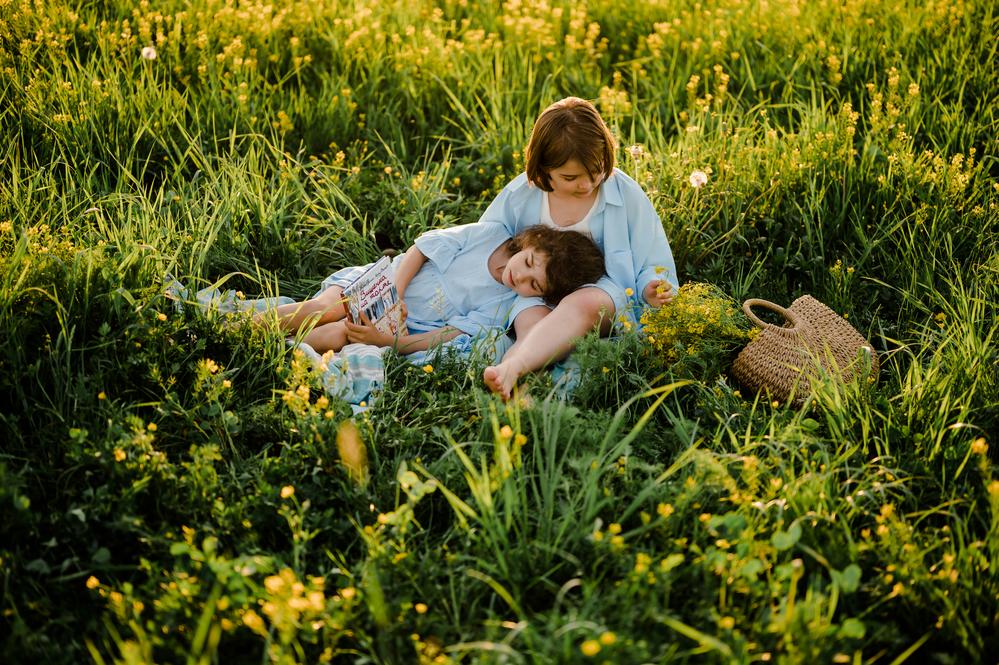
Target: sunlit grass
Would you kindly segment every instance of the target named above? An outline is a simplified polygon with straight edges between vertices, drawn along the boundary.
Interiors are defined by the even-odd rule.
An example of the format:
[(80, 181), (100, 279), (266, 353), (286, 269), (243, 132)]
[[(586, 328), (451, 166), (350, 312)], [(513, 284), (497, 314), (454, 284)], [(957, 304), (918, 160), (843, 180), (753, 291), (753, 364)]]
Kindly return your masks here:
[[(996, 13), (986, 1), (558, 2), (83, 2), (0, 1), (0, 567), (4, 662), (758, 662), (980, 662), (999, 649), (999, 483), (995, 470), (999, 380), (995, 303), (999, 300)], [(689, 294), (704, 296), (648, 318), (650, 337), (583, 340), (577, 355), (580, 383), (567, 401), (547, 374), (526, 381), (532, 399), (502, 404), (481, 387), (482, 359), (439, 357), (419, 368), (391, 356), (383, 395), (349, 425), (349, 406), (325, 394), (315, 367), (277, 335), (163, 296), (168, 273), (190, 288), (217, 285), (250, 295), (308, 295), (328, 273), (406, 246), (424, 230), (473, 221), (523, 164), (523, 147), (538, 111), (570, 93), (594, 100), (619, 142), (619, 166), (642, 184), (661, 216)], [(747, 392), (726, 371), (747, 327), (734, 305), (749, 296), (786, 304), (807, 292), (847, 317), (881, 353), (877, 382), (818, 386), (799, 410)]]

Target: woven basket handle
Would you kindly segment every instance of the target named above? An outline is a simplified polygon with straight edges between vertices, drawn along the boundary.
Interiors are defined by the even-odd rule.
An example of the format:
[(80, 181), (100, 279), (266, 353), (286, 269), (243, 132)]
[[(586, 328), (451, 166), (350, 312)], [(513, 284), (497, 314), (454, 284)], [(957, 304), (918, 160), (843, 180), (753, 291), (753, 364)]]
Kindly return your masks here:
[[(805, 324), (799, 316), (790, 310), (764, 299), (752, 298), (746, 300), (743, 304), (742, 309), (749, 319), (760, 328), (765, 329), (769, 328), (782, 333), (795, 332), (799, 331)], [(763, 321), (752, 312), (751, 307), (761, 307), (782, 316), (790, 322), (791, 328), (777, 326)]]

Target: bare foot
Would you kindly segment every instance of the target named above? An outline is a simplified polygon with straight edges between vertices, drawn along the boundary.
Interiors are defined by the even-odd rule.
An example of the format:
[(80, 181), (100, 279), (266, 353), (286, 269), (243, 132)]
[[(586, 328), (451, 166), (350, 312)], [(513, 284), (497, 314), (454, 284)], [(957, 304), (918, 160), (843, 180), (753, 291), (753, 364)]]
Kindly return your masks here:
[(494, 393), (500, 395), (503, 400), (507, 400), (511, 398), (512, 392), (521, 373), (514, 368), (512, 363), (504, 361), (497, 365), (486, 367), (483, 373), (483, 380), (487, 387)]

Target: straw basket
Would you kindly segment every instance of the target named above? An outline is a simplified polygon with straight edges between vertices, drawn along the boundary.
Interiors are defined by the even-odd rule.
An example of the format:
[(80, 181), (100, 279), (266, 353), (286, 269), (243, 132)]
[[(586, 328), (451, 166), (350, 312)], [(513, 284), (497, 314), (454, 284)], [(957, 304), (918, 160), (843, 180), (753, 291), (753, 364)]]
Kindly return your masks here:
[[(809, 394), (812, 380), (830, 377), (846, 382), (868, 372), (875, 378), (879, 368), (877, 355), (866, 339), (843, 318), (811, 296), (806, 295), (798, 298), (786, 309), (766, 300), (749, 298), (743, 305), (744, 313), (762, 330), (738, 355), (732, 367), (732, 373), (741, 384), (753, 390), (765, 389), (773, 398), (783, 401), (790, 399), (799, 404)], [(765, 308), (783, 316), (788, 322), (782, 327), (763, 322), (752, 311), (753, 307)]]

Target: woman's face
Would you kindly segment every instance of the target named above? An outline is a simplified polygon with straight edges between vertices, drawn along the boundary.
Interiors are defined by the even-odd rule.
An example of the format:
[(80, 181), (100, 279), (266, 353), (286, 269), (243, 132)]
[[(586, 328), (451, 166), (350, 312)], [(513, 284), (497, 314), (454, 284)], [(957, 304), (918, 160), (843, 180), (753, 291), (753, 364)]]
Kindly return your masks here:
[(501, 277), (501, 283), (511, 289), (519, 295), (527, 297), (542, 296), (547, 286), (546, 270), (548, 261), (547, 255), (532, 248), (528, 247), (511, 256), (504, 267)]
[(551, 169), (549, 176), (552, 188), (552, 194), (562, 197), (570, 197), (587, 198), (591, 196), (602, 181), (602, 173), (592, 177), (577, 159), (571, 159), (558, 167)]

